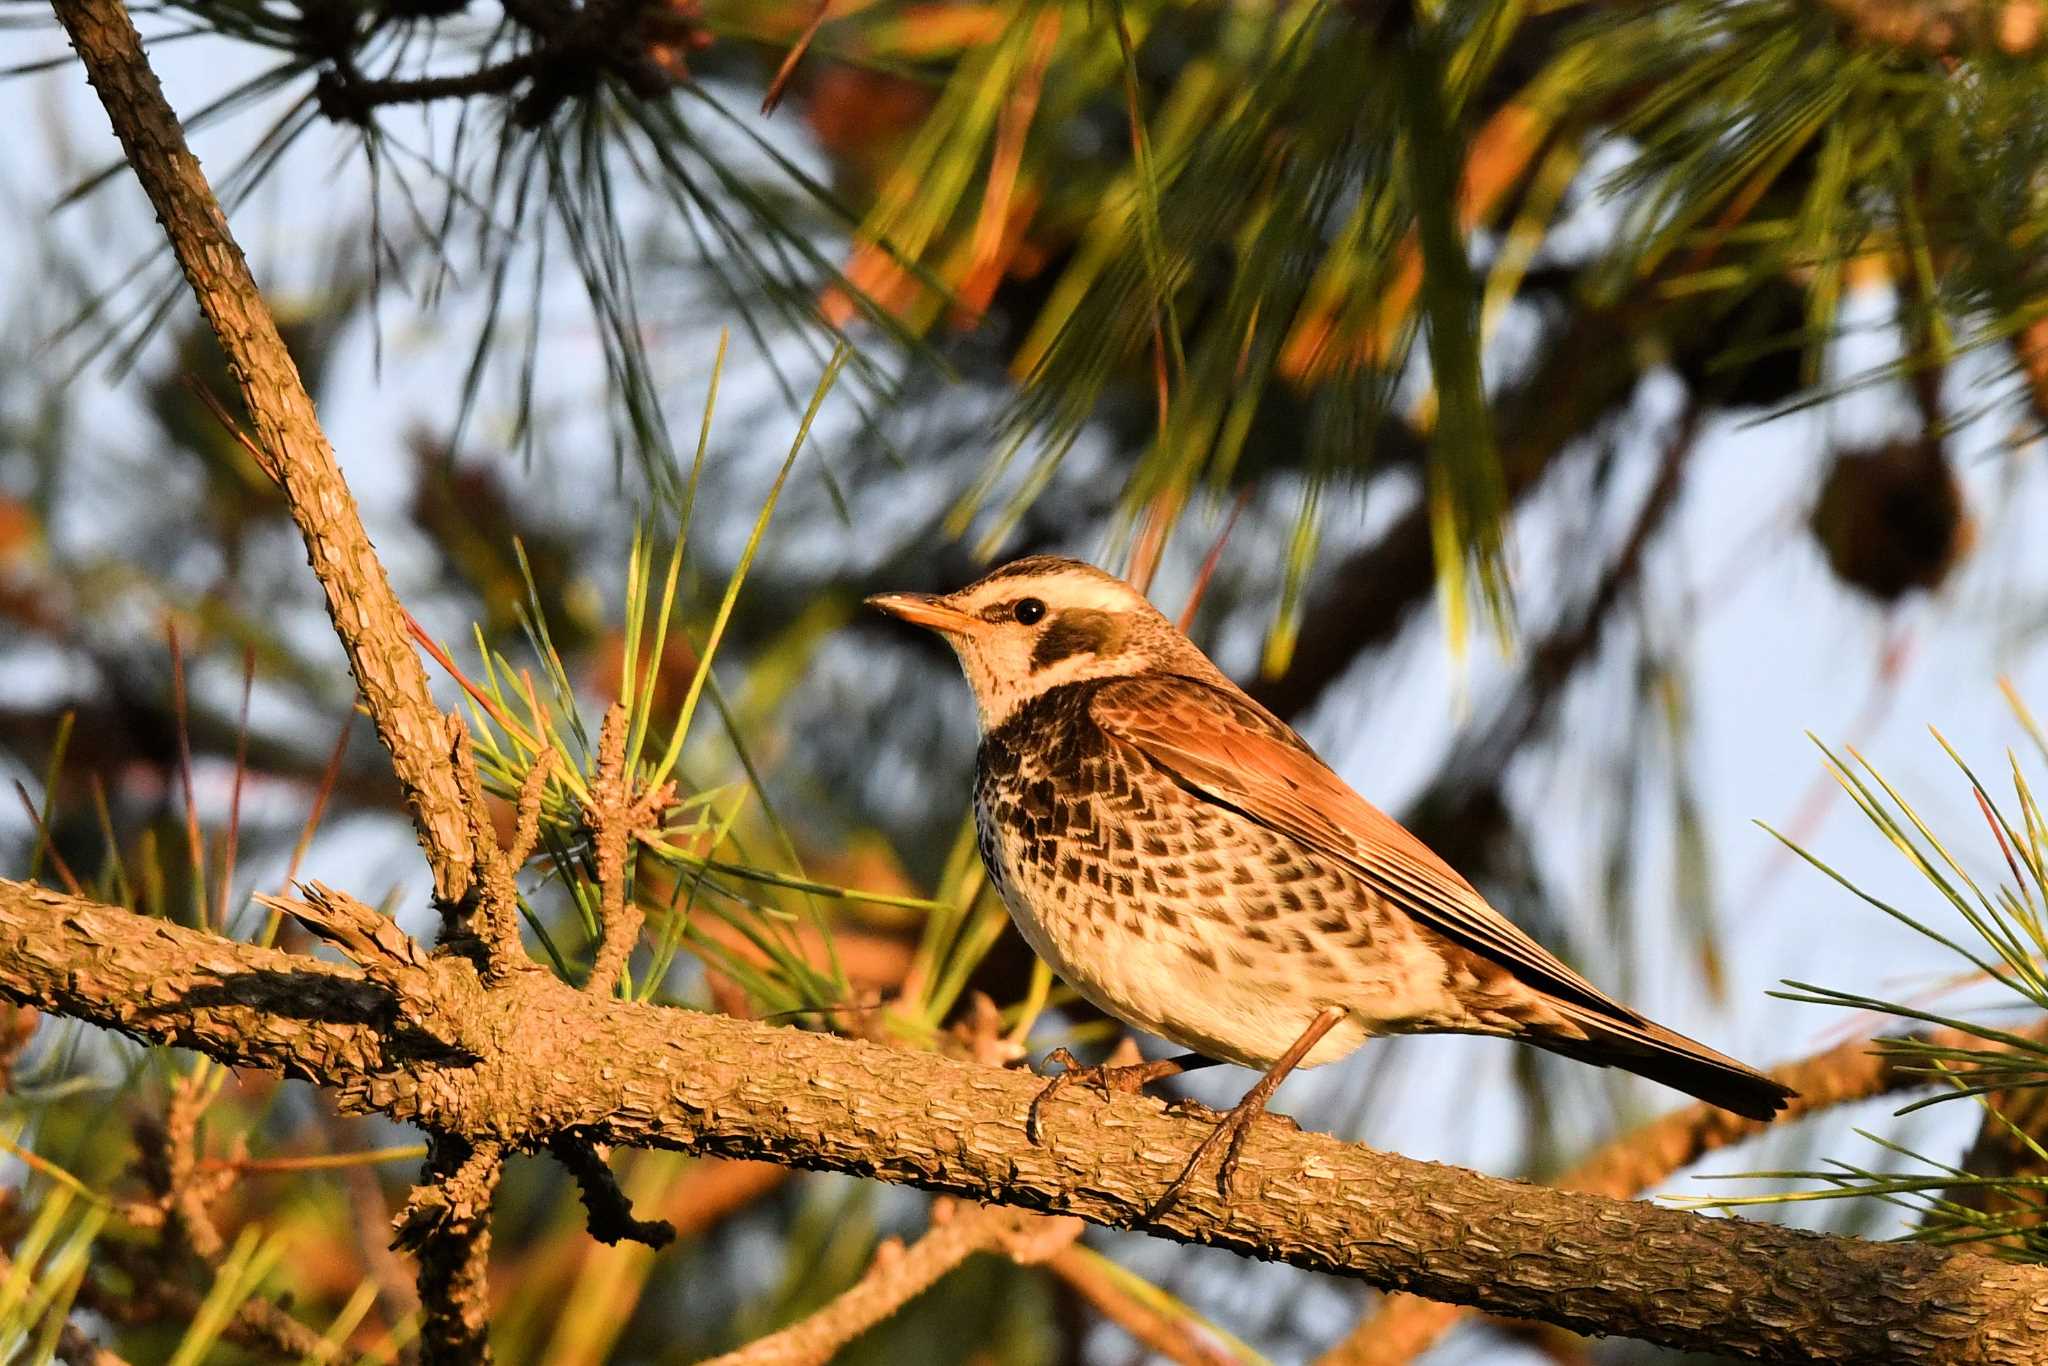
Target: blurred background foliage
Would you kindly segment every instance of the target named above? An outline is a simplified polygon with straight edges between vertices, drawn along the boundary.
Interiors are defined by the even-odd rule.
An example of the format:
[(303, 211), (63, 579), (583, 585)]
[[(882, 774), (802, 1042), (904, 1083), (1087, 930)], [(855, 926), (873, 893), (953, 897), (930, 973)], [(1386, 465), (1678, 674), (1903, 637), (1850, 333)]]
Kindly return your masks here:
[[(2030, 728), (2019, 698), (2048, 686), (2039, 450), (2048, 401), (2048, 14), (2037, 0), (1074, 0), (352, 0), (158, 0), (136, 14), (265, 283), (493, 791), (514, 794), (543, 745), (561, 754), (528, 887), (532, 951), (575, 978), (591, 961), (591, 867), (578, 801), (603, 707), (625, 702), (639, 773), (678, 780), (679, 803), (633, 873), (649, 922), (626, 989), (643, 998), (1012, 1059), (1117, 1036), (1038, 969), (983, 884), (966, 816), (969, 710), (941, 650), (857, 611), (868, 591), (957, 587), (993, 557), (1063, 549), (1129, 572), (1269, 705), (1557, 949), (1652, 1013), (1765, 1064), (1824, 1045), (1824, 1013), (1763, 998), (1782, 976), (1837, 1004), (2009, 1033), (2012, 1058), (1978, 1111), (1806, 1124), (1768, 1143), (1769, 1197), (1819, 1183), (1885, 1197), (1793, 1209), (1846, 1230), (1980, 1238), (2009, 1255), (2039, 1256), (2042, 828), (2023, 784), (1987, 833), (1971, 784), (1901, 748), (1928, 822), (1845, 758), (1855, 808), (1915, 857), (1877, 899), (1935, 935), (1901, 932), (1771, 853), (1744, 822), (1769, 815), (1789, 842), (1847, 841), (1797, 731), (1889, 749), (1894, 718), (1941, 721), (1977, 763)], [(183, 922), (292, 941), (253, 894), (322, 875), (426, 931), (424, 879), (280, 502), (212, 399), (233, 389), (44, 9), (6, 5), (15, 144), (0, 163), (10, 258), (0, 331), (0, 752), (20, 788), (6, 867)], [(0, 1353), (47, 1356), (80, 1324), (131, 1360), (396, 1359), (413, 1321), (408, 1268), (385, 1247), (419, 1138), (267, 1077), (238, 1077), (22, 1013), (2, 1022)], [(795, 1320), (856, 1280), (882, 1240), (924, 1227), (924, 1198), (847, 1180), (639, 1152), (615, 1159), (637, 1204), (684, 1234), (664, 1253), (589, 1243), (572, 1186), (543, 1161), (515, 1166), (498, 1209), (495, 1341), (506, 1362), (690, 1362)], [(846, 1350), (848, 1361), (1308, 1360), (1339, 1342), (1372, 1301), (1348, 1284), (1095, 1233), (1075, 1256), (1035, 1269), (979, 1257)], [(1673, 1098), (1522, 1049), (1433, 1041), (1387, 1045), (1290, 1085), (1282, 1107), (1345, 1135), (1540, 1178)], [(1431, 1361), (1652, 1360), (1658, 1353), (1472, 1324)], [(1140, 1346), (1109, 1303), (1144, 1304), (1173, 1329)]]

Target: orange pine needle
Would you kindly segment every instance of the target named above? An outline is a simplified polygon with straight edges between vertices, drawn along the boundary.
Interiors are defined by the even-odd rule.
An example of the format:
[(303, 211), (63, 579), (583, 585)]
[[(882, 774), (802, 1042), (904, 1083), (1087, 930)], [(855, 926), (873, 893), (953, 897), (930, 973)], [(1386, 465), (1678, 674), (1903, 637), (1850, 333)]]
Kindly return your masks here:
[(184, 655), (174, 616), (166, 617), (166, 627), (172, 666), (173, 703), (178, 743), (180, 780), (190, 864), (200, 918), (204, 921), (208, 902), (205, 893), (205, 853), (195, 800)]
[(18, 778), (14, 783), (15, 789), (38, 834), (38, 838), (69, 893), (74, 896), (82, 897), (84, 893), (81, 885), (66, 863), (56, 845), (55, 840), (22, 782)]
[(497, 702), (458, 667), (449, 655), (424, 629), (409, 612), (405, 613), (408, 630), (414, 639), (445, 672), (489, 715), (493, 722), (527, 748), (537, 752), (541, 747), (522, 726), (503, 710)]
[(187, 373), (179, 377), (180, 384), (199, 399), (225, 431), (248, 453), (261, 472), (275, 485), (282, 488), (283, 484), (282, 474), (266, 450), (237, 421), (220, 398), (194, 375)]
[(215, 921), (224, 931), (228, 924), (229, 906), (238, 850), (240, 809), (247, 767), (249, 740), (249, 715), (256, 661), (253, 644), (244, 649), (244, 686), (239, 713), (235, 762)]
[(1250, 501), (1255, 486), (1247, 485), (1240, 493), (1203, 562), (1176, 626), (1185, 634), (1189, 631), (1215, 571), (1219, 565), (1226, 544), (1241, 514)]
[(2014, 854), (2007, 840), (2004, 830), (1983, 793), (1972, 788), (1979, 808), (1991, 829), (2002, 853), (2015, 880), (2016, 887), (2024, 894), (2026, 883)]
[(831, 5), (831, 0), (820, 0), (812, 17), (791, 47), (771, 81), (760, 107), (762, 116), (772, 115), (779, 105), (799, 63), (811, 45), (826, 19)]

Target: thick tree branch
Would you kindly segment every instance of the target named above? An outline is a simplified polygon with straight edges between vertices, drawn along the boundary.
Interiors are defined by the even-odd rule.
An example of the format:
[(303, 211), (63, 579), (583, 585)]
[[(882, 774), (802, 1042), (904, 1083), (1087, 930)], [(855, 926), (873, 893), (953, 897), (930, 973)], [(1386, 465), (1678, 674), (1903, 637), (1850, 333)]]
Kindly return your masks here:
[[(1561, 1189), (1623, 1199), (1639, 1194), (1707, 1155), (1759, 1134), (1768, 1126), (1705, 1103), (1692, 1104), (1669, 1113), (1602, 1146), (1556, 1181)], [(1875, 1097), (1928, 1087), (1929, 1079), (1912, 1060), (1882, 1048), (1879, 1041), (1858, 1038), (1771, 1071), (1771, 1075), (1796, 1091), (1778, 1123)], [(1399, 1293), (1385, 1298), (1344, 1340), (1318, 1359), (1318, 1366), (1404, 1366), (1432, 1346), (1467, 1314), (1465, 1308)], [(1995, 1046), (1978, 1036), (1956, 1029), (1939, 1029), (1918, 1036), (1923, 1042), (1945, 1048), (1987, 1050)]]
[(857, 1041), (597, 997), (535, 970), (487, 992), (468, 958), (449, 954), (426, 960), (424, 983), (246, 945), (17, 883), (0, 882), (0, 996), (218, 1058), (320, 1081), (349, 1109), (374, 1110), (504, 1152), (538, 1147), (564, 1131), (619, 1145), (657, 1146), (857, 1174), (1212, 1245), (1565, 1327), (1774, 1361), (2031, 1364), (2048, 1355), (2048, 1272), (1929, 1246), (1875, 1244), (1493, 1179), (1261, 1124), (1245, 1146), (1233, 1201), (1223, 1204), (1205, 1182), (1155, 1219), (1144, 1214), (1208, 1127), (1145, 1098), (1078, 1096), (1050, 1107), (1047, 1144), (1027, 1140), (1023, 1118), (1040, 1082), (1016, 1073)]
[(140, 38), (120, 0), (51, 0), (82, 62), (238, 383), (256, 435), (274, 462), (331, 617), (385, 749), (390, 753), (443, 903), (458, 902), (469, 888), (473, 866), (469, 828), (443, 742), (443, 724), (405, 630), (405, 622), (297, 369), (255, 284), (249, 267), (142, 50)]

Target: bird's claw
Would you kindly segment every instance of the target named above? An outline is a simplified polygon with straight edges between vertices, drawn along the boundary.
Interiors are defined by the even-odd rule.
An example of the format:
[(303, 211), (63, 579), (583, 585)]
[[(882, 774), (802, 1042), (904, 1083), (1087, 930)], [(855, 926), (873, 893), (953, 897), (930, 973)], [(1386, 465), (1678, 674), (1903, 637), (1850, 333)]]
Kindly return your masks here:
[(1083, 1079), (1083, 1074), (1090, 1069), (1084, 1068), (1063, 1045), (1054, 1049), (1046, 1058), (1047, 1066), (1058, 1064), (1062, 1070), (1050, 1078), (1033, 1099), (1027, 1112), (1026, 1131), (1028, 1140), (1036, 1146), (1042, 1141), (1043, 1131), (1041, 1110), (1045, 1102), (1076, 1081)]
[[(1227, 1203), (1231, 1197), (1231, 1185), (1243, 1145), (1254, 1123), (1267, 1112), (1261, 1107), (1242, 1104), (1227, 1112), (1220, 1113), (1197, 1102), (1183, 1102), (1184, 1107), (1198, 1117), (1216, 1116), (1216, 1124), (1188, 1158), (1172, 1182), (1144, 1211), (1143, 1220), (1150, 1223), (1185, 1195), (1202, 1163), (1221, 1143), (1225, 1148), (1217, 1170), (1216, 1189), (1219, 1197)], [(1299, 1125), (1288, 1119), (1289, 1125), (1299, 1131)]]
[(1229, 1112), (1217, 1109), (1191, 1097), (1184, 1096), (1173, 1099), (1168, 1106), (1168, 1113), (1181, 1117), (1203, 1120), (1215, 1123), (1220, 1123), (1227, 1119)]
[(1035, 1145), (1041, 1143), (1043, 1134), (1042, 1107), (1061, 1091), (1074, 1084), (1087, 1084), (1100, 1090), (1106, 1100), (1114, 1094), (1137, 1095), (1149, 1083), (1179, 1071), (1177, 1063), (1142, 1062), (1128, 1065), (1082, 1064), (1064, 1047), (1057, 1047), (1046, 1056), (1046, 1065), (1057, 1064), (1063, 1069), (1051, 1078), (1034, 1098), (1027, 1112), (1026, 1125), (1027, 1138)]

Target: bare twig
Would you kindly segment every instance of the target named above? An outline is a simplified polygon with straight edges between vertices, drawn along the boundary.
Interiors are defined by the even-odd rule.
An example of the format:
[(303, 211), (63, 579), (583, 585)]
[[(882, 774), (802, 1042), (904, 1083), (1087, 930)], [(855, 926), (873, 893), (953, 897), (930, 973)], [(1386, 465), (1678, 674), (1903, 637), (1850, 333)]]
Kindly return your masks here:
[(553, 55), (545, 48), (536, 48), (503, 61), (456, 74), (410, 79), (373, 79), (340, 70), (324, 71), (316, 82), (315, 92), (321, 112), (334, 122), (369, 126), (371, 112), (377, 107), (432, 102), (483, 95), (511, 93), (542, 70)]
[(694, 3), (653, 4), (648, 0), (597, 0), (581, 5), (538, 4), (517, 0), (505, 7), (509, 15), (533, 33), (534, 46), (506, 60), (459, 73), (411, 79), (366, 78), (344, 54), (317, 81), (315, 95), (322, 113), (332, 120), (367, 127), (376, 108), (524, 91), (512, 108), (513, 121), (526, 128), (541, 126), (568, 95), (593, 90), (608, 73), (641, 98), (653, 98), (688, 77), (687, 57), (712, 41)]
[[(792, 1174), (789, 1168), (766, 1163), (708, 1158), (688, 1164), (681, 1178), (670, 1184), (661, 1195), (658, 1214), (675, 1230), (678, 1238), (686, 1239), (702, 1233), (782, 1187)], [(597, 1250), (557, 1241), (523, 1259), (495, 1279), (492, 1290), (494, 1308), (501, 1308), (526, 1296), (544, 1296), (575, 1275), (579, 1266)]]
[(624, 708), (616, 704), (608, 710), (601, 728), (598, 766), (584, 815), (592, 836), (599, 893), (600, 942), (584, 989), (605, 995), (615, 991), (633, 950), (644, 918), (636, 901), (626, 893), (625, 864), (632, 831), (627, 812), (631, 804), (630, 777), (623, 771), (628, 719)]
[[(242, 1174), (240, 1141), (227, 1161), (212, 1165), (202, 1160), (199, 1125), (212, 1098), (205, 1069), (182, 1074), (173, 1084), (164, 1118), (137, 1122), (138, 1168), (152, 1199), (124, 1202), (117, 1207), (127, 1224), (158, 1233), (155, 1241), (106, 1244), (103, 1256), (124, 1271), (133, 1288), (116, 1296), (90, 1278), (80, 1285), (80, 1302), (108, 1317), (128, 1323), (191, 1322), (205, 1297), (185, 1279), (195, 1266), (219, 1270), (226, 1243), (210, 1211)], [(272, 1301), (255, 1295), (237, 1306), (220, 1329), (223, 1339), (294, 1360), (317, 1355), (322, 1350), (319, 1335)]]
[(199, 1174), (200, 1149), (199, 1125), (210, 1102), (203, 1068), (181, 1075), (173, 1086), (162, 1129), (162, 1182), (159, 1193), (167, 1212), (166, 1231), (183, 1240), (204, 1262), (215, 1263), (225, 1249), (225, 1242), (212, 1219), (209, 1207), (228, 1191), (236, 1177), (233, 1171)]
[(459, 715), (449, 715), (447, 724), (449, 751), (478, 863), (478, 876), (470, 897), (460, 904), (443, 903), (442, 941), (470, 954), (487, 982), (495, 984), (511, 973), (533, 967), (521, 942), (517, 872), (531, 853), (538, 830), (540, 795), (554, 762), (554, 751), (544, 749), (525, 779), (515, 819), (514, 848), (500, 852), (467, 725)]
[(608, 1164), (606, 1152), (581, 1134), (562, 1134), (551, 1141), (550, 1150), (577, 1180), (588, 1217), (588, 1230), (594, 1239), (609, 1246), (628, 1240), (658, 1249), (667, 1245), (677, 1236), (674, 1227), (664, 1220), (642, 1220), (633, 1215), (630, 1202)]
[(420, 1009), (422, 1004), (443, 993), (444, 977), (433, 970), (429, 955), (391, 919), (343, 893), (316, 882), (302, 885), (303, 901), (256, 893), (256, 903), (294, 918), (308, 932), (343, 951), (368, 980), (389, 993), (385, 1013), (414, 1036), (414, 1045), (430, 1042), (448, 1055), (460, 1056), (462, 1046), (437, 1018), (435, 1008)]
[(1082, 1230), (1079, 1219), (1053, 1219), (999, 1206), (983, 1206), (965, 1213), (955, 1212), (949, 1200), (934, 1203), (931, 1228), (908, 1249), (895, 1239), (884, 1241), (861, 1280), (816, 1312), (796, 1324), (708, 1362), (703, 1366), (820, 1366), (846, 1344), (890, 1316), (976, 1252), (1000, 1252), (1028, 1265), (1041, 1262), (1072, 1242)]
[(514, 873), (530, 859), (537, 845), (546, 784), (552, 775), (557, 757), (553, 748), (542, 750), (523, 780), (515, 809), (515, 827), (511, 845), (505, 852), (505, 861)]

